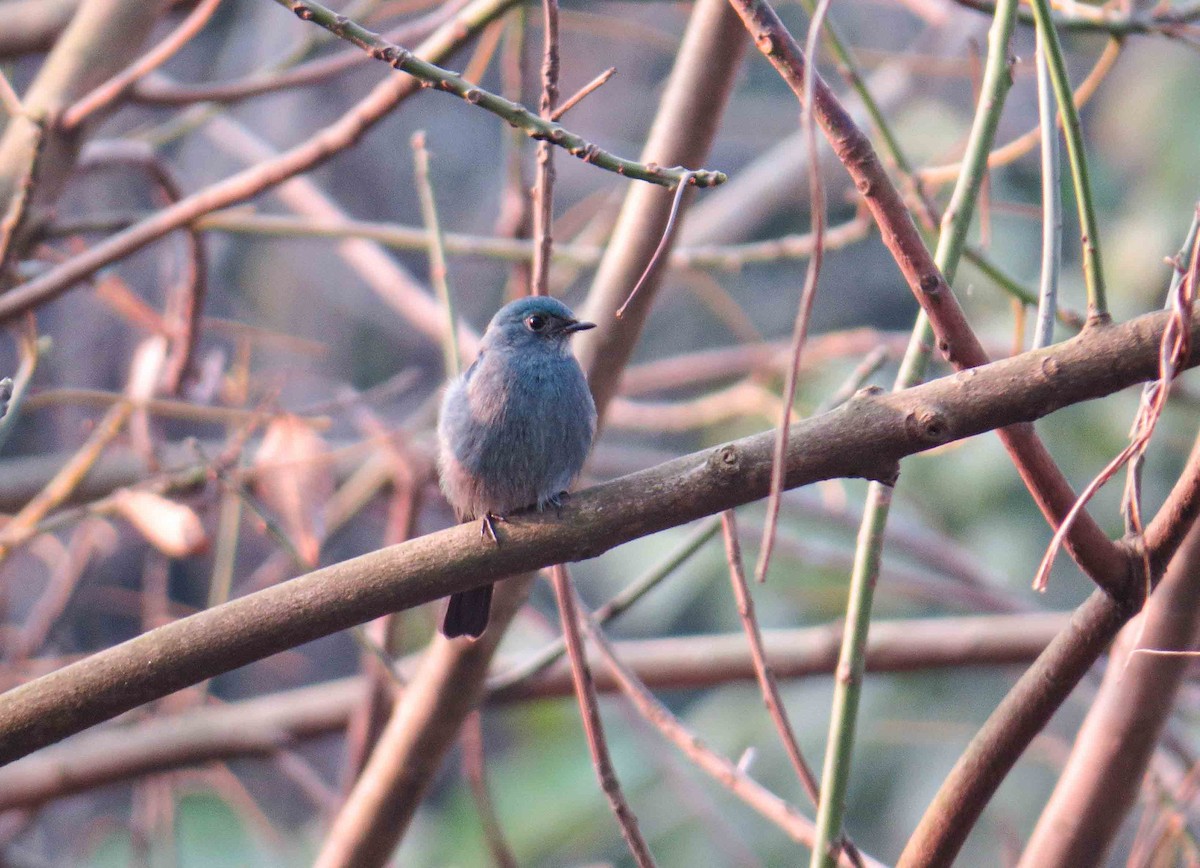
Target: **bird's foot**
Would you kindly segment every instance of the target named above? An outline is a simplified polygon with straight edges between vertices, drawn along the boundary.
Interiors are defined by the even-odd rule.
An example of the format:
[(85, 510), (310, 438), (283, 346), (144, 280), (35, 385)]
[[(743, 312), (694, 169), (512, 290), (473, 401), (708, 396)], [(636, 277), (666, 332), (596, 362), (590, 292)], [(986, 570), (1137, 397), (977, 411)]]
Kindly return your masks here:
[(508, 519), (502, 515), (495, 514), (489, 511), (484, 514), (481, 521), (481, 536), (486, 539), (489, 539), (498, 546), (500, 545), (500, 540), (496, 532), (494, 522), (507, 523)]
[(556, 512), (556, 516), (561, 519), (561, 513), (564, 502), (570, 498), (570, 494), (566, 491), (562, 491), (547, 498), (546, 503), (554, 508)]

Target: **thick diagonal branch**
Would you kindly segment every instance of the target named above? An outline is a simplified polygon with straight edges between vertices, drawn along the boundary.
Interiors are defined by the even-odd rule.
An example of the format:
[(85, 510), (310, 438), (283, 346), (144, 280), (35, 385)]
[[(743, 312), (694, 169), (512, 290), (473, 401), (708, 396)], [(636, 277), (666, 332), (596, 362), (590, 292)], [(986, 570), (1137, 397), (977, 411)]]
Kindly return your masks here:
[[(477, 585), (540, 567), (594, 557), (618, 544), (764, 497), (769, 481), (773, 433), (768, 432), (682, 457), (574, 495), (559, 515), (514, 515), (500, 549), (481, 540), (475, 526), (463, 525), (337, 564), (167, 625), (21, 686), (0, 697), (0, 763), (7, 762), (178, 689), (384, 614), (422, 604)], [(1157, 376), (1158, 346), (1169, 314), (1158, 313), (1118, 326), (1088, 331), (1069, 341), (891, 394), (862, 393), (841, 408), (795, 425), (788, 440), (786, 486), (790, 488), (834, 477), (894, 478), (900, 458), (1016, 422), (1029, 422), (1063, 407), (1103, 396)], [(1193, 345), (1200, 345), (1200, 318), (1192, 319)]]

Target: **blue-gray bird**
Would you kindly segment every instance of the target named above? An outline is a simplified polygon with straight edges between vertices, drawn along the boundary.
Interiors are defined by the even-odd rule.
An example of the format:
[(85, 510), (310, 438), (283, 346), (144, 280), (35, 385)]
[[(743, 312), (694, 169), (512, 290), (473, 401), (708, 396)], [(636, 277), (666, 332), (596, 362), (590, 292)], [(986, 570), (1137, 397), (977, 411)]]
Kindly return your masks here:
[[(461, 521), (482, 519), (481, 532), (498, 542), (493, 522), (520, 508), (556, 505), (580, 471), (592, 445), (596, 422), (595, 407), (586, 379), (570, 348), (569, 339), (574, 333), (595, 327), (593, 323), (578, 321), (567, 306), (550, 297), (526, 297), (504, 306), (493, 317), (483, 337), (478, 357), (466, 372), (451, 383), (442, 402), (438, 428), (440, 486)], [(492, 584), (451, 595), (441, 630), (446, 637), (482, 635), (489, 618)]]

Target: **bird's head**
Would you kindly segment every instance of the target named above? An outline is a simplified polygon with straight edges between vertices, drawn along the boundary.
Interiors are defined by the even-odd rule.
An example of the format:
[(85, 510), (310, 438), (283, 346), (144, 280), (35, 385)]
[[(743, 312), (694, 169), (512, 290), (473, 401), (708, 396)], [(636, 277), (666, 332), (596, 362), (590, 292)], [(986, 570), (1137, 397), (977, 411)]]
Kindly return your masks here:
[(552, 349), (557, 352), (564, 351), (569, 337), (576, 332), (594, 328), (596, 324), (577, 320), (570, 309), (560, 301), (546, 296), (531, 296), (514, 301), (501, 308), (493, 317), (484, 336), (484, 347), (509, 348), (521, 350)]

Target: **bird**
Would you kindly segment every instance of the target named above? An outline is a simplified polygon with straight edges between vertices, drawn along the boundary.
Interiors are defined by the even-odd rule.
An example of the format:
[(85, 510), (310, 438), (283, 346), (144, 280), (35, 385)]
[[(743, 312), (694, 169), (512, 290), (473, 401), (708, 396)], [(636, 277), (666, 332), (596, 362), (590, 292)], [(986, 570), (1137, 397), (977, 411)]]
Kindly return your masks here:
[[(586, 377), (570, 348), (570, 336), (596, 326), (577, 319), (565, 304), (547, 296), (529, 296), (509, 303), (495, 313), (482, 338), (478, 355), (469, 368), (449, 384), (441, 404), (438, 423), (438, 467), (441, 488), (460, 522), (481, 520), (481, 534), (499, 545), (494, 522), (506, 520), (509, 513), (524, 508), (560, 507), (561, 499), (579, 473), (589, 453), (596, 429), (596, 410)], [(489, 620), (492, 591), (491, 583), (451, 595), (440, 630), (447, 637), (481, 637)]]

